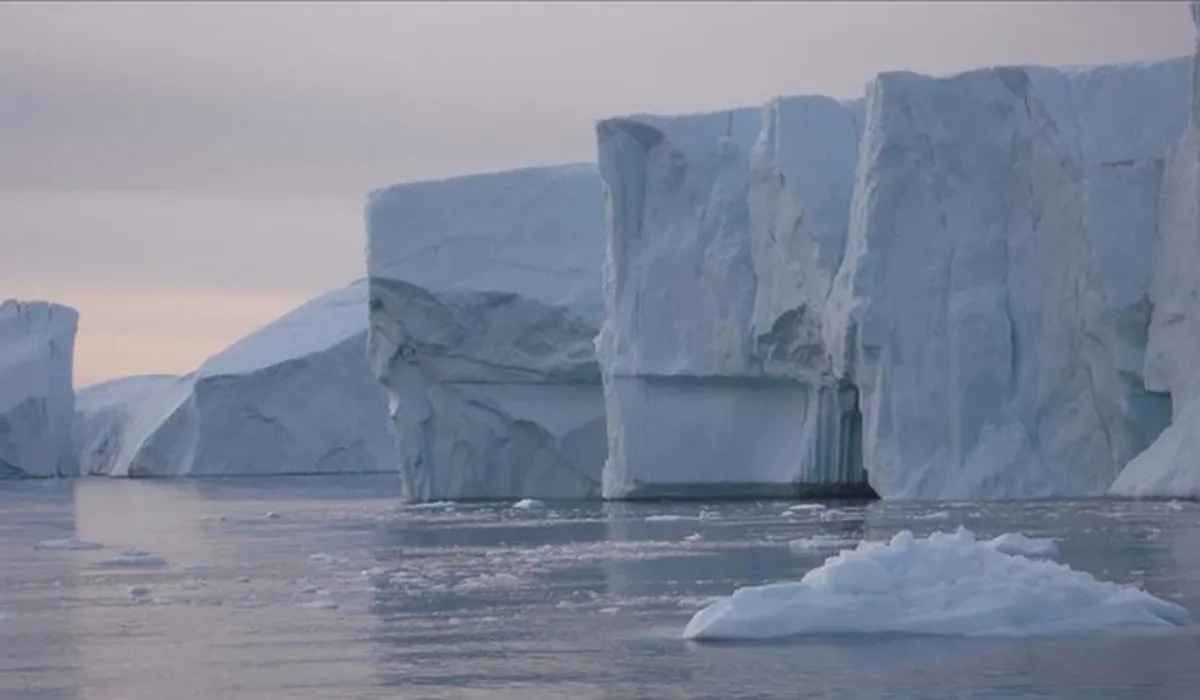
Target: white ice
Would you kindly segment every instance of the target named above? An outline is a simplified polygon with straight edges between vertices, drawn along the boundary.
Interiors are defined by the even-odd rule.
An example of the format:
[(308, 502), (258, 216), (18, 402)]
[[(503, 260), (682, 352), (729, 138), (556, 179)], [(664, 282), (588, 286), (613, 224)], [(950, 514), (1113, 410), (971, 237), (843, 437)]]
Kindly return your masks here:
[(74, 344), (80, 315), (73, 309), (56, 303), (7, 300), (0, 304), (0, 478), (74, 476), (79, 469), (71, 434), (75, 402), (73, 383)]
[(574, 165), (529, 169), (399, 185), (370, 193), (366, 207), (370, 285), (370, 365), (389, 396), (389, 415), (395, 432), (402, 491), (406, 500), (582, 498), (598, 495), (605, 440), (603, 395), (592, 342), (601, 320), (602, 200), (596, 166)]
[(104, 547), (103, 543), (81, 539), (74, 536), (61, 539), (53, 539), (40, 541), (35, 545), (35, 549), (50, 550), (79, 551), (103, 549)]
[(961, 527), (954, 533), (936, 533), (922, 539), (905, 530), (885, 543), (864, 543), (829, 558), (822, 566), (808, 572), (799, 582), (743, 588), (697, 612), (685, 628), (683, 638), (697, 640), (757, 640), (826, 633), (901, 633), (972, 636), (1016, 636), (1072, 633), (1111, 628), (1168, 628), (1190, 624), (1190, 613), (1180, 605), (1160, 599), (1141, 589), (1106, 582), (1052, 561), (1005, 554)]
[(79, 392), (75, 431), (85, 472), (118, 476), (189, 476), (394, 472), (395, 450), (386, 424), (386, 397), (369, 372), (366, 359), (367, 285), (363, 280), (311, 300), (207, 360), (197, 371), (182, 377), (160, 376), (128, 377), (88, 387)]

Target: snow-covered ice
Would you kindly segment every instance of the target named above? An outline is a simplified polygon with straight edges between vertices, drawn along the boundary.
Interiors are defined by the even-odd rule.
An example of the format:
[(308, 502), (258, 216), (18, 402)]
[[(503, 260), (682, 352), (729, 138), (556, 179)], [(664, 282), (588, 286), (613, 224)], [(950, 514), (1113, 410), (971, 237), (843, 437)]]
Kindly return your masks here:
[(78, 464), (71, 432), (74, 412), (73, 365), (75, 339), (79, 321), (79, 313), (68, 306), (48, 302), (7, 300), (0, 304), (0, 478), (72, 476), (78, 474)]
[(362, 473), (394, 471), (395, 449), (386, 422), (386, 398), (369, 372), (366, 361), (367, 285), (364, 280), (313, 299), (205, 361), (197, 371), (183, 377), (155, 376), (121, 378), (80, 390), (75, 431), (80, 442), (81, 460), (88, 473), (135, 477), (294, 474)]
[(1191, 623), (1187, 609), (1137, 588), (1106, 582), (1053, 561), (1006, 554), (960, 527), (955, 533), (936, 533), (922, 539), (905, 530), (885, 543), (865, 543), (827, 559), (824, 565), (808, 572), (799, 582), (743, 588), (697, 612), (685, 628), (684, 638), (698, 640), (745, 640), (780, 638), (823, 633), (899, 633), (978, 636), (1016, 636), (1069, 633), (1124, 627), (1169, 628)]
[(606, 207), (605, 322), (597, 341), (597, 354), (604, 376), (610, 448), (603, 489), (606, 498), (717, 495), (791, 496), (800, 493), (862, 493), (867, 489), (857, 450), (857, 411), (853, 389), (835, 382), (821, 347), (820, 312), (843, 248), (861, 125), (862, 104), (808, 96), (775, 100), (763, 107), (672, 117), (640, 115), (603, 120), (596, 128)]
[(575, 165), (529, 169), (399, 185), (371, 192), (366, 205), (370, 291), (369, 365), (388, 393), (404, 497), (410, 501), (483, 498), (583, 498), (598, 495), (605, 450), (603, 390), (592, 344), (601, 320), (602, 199), (595, 165)]
[[(1113, 495), (1200, 498), (1200, 400), (1200, 361), (1200, 277), (1195, 269), (1200, 256), (1200, 90), (1194, 80), (1191, 86), (1190, 118), (1187, 132), (1166, 158), (1159, 204), (1159, 237), (1155, 271), (1150, 297), (1152, 307), (1145, 361), (1145, 379), (1148, 389), (1170, 393), (1173, 411), (1172, 423), (1149, 448), (1132, 460), (1122, 471), (1109, 490)], [(1192, 17), (1196, 27), (1197, 49), (1193, 56), (1193, 75), (1200, 75), (1200, 4), (1192, 3)]]

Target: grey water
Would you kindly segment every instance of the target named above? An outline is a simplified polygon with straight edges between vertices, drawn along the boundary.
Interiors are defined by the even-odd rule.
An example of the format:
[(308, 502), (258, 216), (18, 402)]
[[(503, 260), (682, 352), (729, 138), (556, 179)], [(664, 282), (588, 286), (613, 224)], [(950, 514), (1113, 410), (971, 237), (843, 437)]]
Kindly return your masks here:
[[(1200, 690), (1200, 634), (1194, 626), (1168, 634), (1116, 633), (1017, 639), (967, 639), (878, 635), (809, 638), (769, 644), (698, 644), (681, 641), (680, 630), (705, 601), (745, 585), (797, 579), (837, 550), (793, 551), (788, 542), (816, 535), (877, 540), (909, 528), (919, 535), (964, 525), (984, 537), (1011, 531), (1059, 539), (1060, 561), (1106, 580), (1136, 584), (1185, 606), (1200, 620), (1200, 505), (1193, 503), (1096, 501), (905, 506), (878, 502), (827, 502), (825, 509), (789, 510), (790, 502), (611, 504), (547, 503), (544, 508), (514, 509), (511, 504), (441, 504), (411, 508), (398, 504), (394, 478), (342, 477), (176, 481), (81, 480), (0, 483), (0, 698), (7, 700), (339, 699), (736, 698), (1197, 698)], [(35, 549), (37, 542), (71, 536), (103, 543), (104, 549), (75, 551)], [(136, 548), (166, 559), (158, 566), (118, 559), (124, 548)]]

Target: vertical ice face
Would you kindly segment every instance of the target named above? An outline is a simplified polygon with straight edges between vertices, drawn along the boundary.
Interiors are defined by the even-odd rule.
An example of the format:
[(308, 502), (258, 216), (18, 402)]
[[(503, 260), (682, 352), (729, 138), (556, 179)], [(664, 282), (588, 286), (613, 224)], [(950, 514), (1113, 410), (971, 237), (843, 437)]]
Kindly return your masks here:
[(73, 356), (79, 316), (74, 309), (54, 303), (7, 300), (0, 304), (0, 478), (72, 476), (79, 472), (71, 432), (74, 413)]
[(828, 302), (825, 333), (835, 371), (858, 386), (864, 422), (864, 460), (875, 490), (889, 498), (1010, 498), (1103, 493), (1123, 464), (1155, 439), (1170, 418), (1166, 396), (1146, 390), (1142, 375), (1164, 155), (1187, 123), (1187, 63), (1175, 61), (1084, 69), (995, 68), (939, 79), (904, 73), (881, 74), (871, 86), (845, 259)]
[(860, 105), (816, 97), (776, 100), (762, 109), (743, 109), (678, 117), (635, 116), (604, 120), (596, 127), (606, 209), (605, 322), (596, 344), (604, 377), (609, 436), (603, 490), (605, 498), (857, 493), (866, 489), (857, 449), (855, 391), (831, 377), (821, 345), (820, 309), (841, 255), (859, 133)]
[(603, 396), (593, 343), (601, 318), (602, 207), (599, 178), (593, 165), (529, 169), (396, 186), (371, 193), (366, 206), (370, 284), (369, 364), (387, 392), (404, 496), (411, 501), (483, 498), (585, 498), (598, 495), (605, 445)]
[(1192, 55), (1189, 126), (1186, 133), (1168, 154), (1160, 198), (1159, 238), (1155, 271), (1151, 292), (1152, 309), (1145, 363), (1145, 380), (1149, 390), (1169, 392), (1173, 406), (1173, 421), (1156, 442), (1127, 465), (1109, 490), (1114, 495), (1200, 497), (1200, 401), (1194, 400), (1200, 392), (1200, 362), (1200, 276), (1195, 268), (1200, 258), (1200, 108), (1200, 20), (1200, 3), (1191, 3), (1192, 20), (1197, 26), (1197, 51)]
[(87, 473), (137, 477), (368, 473), (394, 470), (394, 449), (385, 418), (386, 399), (366, 366), (367, 284), (363, 280), (315, 298), (213, 356), (188, 376), (129, 377), (80, 390), (75, 429), (80, 441), (80, 458)]

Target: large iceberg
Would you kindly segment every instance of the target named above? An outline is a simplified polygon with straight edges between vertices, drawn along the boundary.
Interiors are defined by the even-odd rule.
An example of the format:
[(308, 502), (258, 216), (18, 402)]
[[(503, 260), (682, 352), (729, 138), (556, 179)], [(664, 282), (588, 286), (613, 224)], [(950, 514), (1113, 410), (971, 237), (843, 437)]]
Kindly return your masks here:
[(1145, 379), (1148, 389), (1170, 393), (1174, 420), (1156, 442), (1126, 466), (1110, 489), (1110, 494), (1127, 496), (1200, 497), (1200, 400), (1200, 305), (1200, 277), (1196, 268), (1200, 253), (1200, 84), (1200, 5), (1192, 3), (1192, 18), (1197, 27), (1197, 50), (1192, 59), (1191, 112), (1187, 132), (1166, 158), (1160, 204), (1157, 260), (1150, 298), (1152, 308), (1145, 362)]
[(855, 388), (834, 378), (822, 345), (822, 307), (843, 252), (862, 121), (862, 104), (815, 96), (774, 100), (763, 107), (676, 117), (638, 116), (607, 119), (596, 126), (606, 209), (605, 320), (596, 349), (605, 378), (610, 453), (604, 475), (604, 497), (853, 495), (869, 492), (859, 453), (858, 413)]
[(600, 273), (603, 247), (601, 191), (595, 165), (575, 165), (528, 169), (393, 186), (370, 193), (366, 206), (370, 295), (369, 353), (371, 370), (387, 391), (404, 498), (411, 501), (499, 498), (586, 498), (598, 495), (606, 445), (603, 395), (593, 342), (603, 314)]
[(8, 300), (0, 304), (0, 478), (72, 476), (79, 472), (71, 433), (75, 401), (73, 378), (74, 345), (79, 321), (78, 311), (55, 303)]
[(936, 533), (920, 539), (902, 530), (888, 542), (866, 542), (828, 558), (823, 565), (806, 573), (800, 581), (742, 588), (695, 613), (682, 635), (693, 640), (758, 640), (833, 633), (896, 633), (965, 636), (1023, 636), (1072, 633), (1119, 628), (1174, 628), (1191, 623), (1190, 613), (1181, 605), (1155, 597), (1142, 589), (1105, 582), (1060, 563), (1005, 553), (1005, 540), (977, 541), (972, 533), (961, 527), (954, 533)]
[(75, 429), (85, 470), (90, 473), (137, 477), (362, 473), (395, 471), (394, 449), (385, 419), (386, 399), (368, 370), (366, 361), (367, 287), (365, 280), (313, 299), (205, 361), (197, 371), (183, 377), (157, 376), (125, 378), (80, 390)]
[(1170, 419), (1169, 398), (1148, 388), (1143, 375), (1164, 157), (1188, 123), (1188, 61), (1182, 60), (1081, 69), (993, 68), (940, 79), (905, 73), (884, 73), (871, 84), (845, 257), (826, 307), (825, 338), (837, 376), (851, 380), (860, 392), (865, 466), (875, 489), (885, 498), (1009, 498), (1103, 494), (1123, 466), (1157, 438)]

